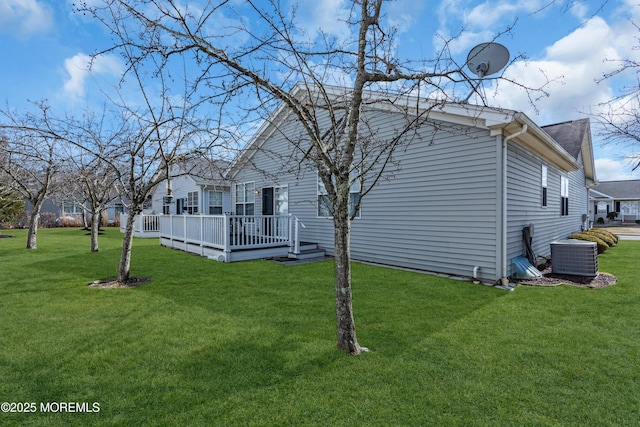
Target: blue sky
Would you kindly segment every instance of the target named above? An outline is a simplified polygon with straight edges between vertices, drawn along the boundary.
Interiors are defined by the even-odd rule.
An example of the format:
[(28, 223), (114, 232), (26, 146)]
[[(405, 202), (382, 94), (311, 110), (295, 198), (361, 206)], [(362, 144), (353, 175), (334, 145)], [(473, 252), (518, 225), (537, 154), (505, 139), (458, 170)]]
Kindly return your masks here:
[[(589, 113), (597, 112), (598, 104), (611, 98), (624, 82), (620, 79), (596, 83), (597, 79), (615, 67), (614, 59), (624, 58), (640, 60), (637, 39), (640, 33), (631, 22), (640, 23), (640, 5), (637, 0), (556, 2), (549, 4), (548, 0), (447, 1), (397, 0), (386, 5), (386, 18), (398, 27), (398, 52), (400, 58), (431, 57), (441, 45), (441, 40), (458, 35), (449, 45), (452, 56), (463, 63), (469, 50), (479, 43), (490, 41), (510, 26), (512, 30), (496, 39), (510, 50), (512, 58), (528, 57), (514, 61), (505, 72), (508, 77), (527, 86), (541, 85), (545, 76), (554, 81), (546, 87), (551, 96), (537, 100), (534, 108), (530, 104), (525, 92), (515, 85), (486, 83), (485, 91), (492, 104), (524, 112), (541, 125), (585, 117)], [(101, 88), (118, 79), (124, 68), (117, 56), (106, 56), (97, 61), (90, 72), (86, 69), (90, 53), (110, 45), (110, 35), (88, 18), (72, 12), (72, 0), (0, 0), (0, 100), (12, 108), (28, 108), (28, 100), (36, 101), (44, 99), (61, 112), (96, 106), (103, 102)], [(298, 19), (310, 32), (320, 27), (327, 33), (339, 36), (347, 32), (346, 25), (335, 17), (345, 15), (349, 4), (342, 0), (299, 0)], [(633, 172), (624, 157), (634, 151), (630, 147), (602, 145), (592, 122), (598, 180), (640, 179), (640, 170)]]

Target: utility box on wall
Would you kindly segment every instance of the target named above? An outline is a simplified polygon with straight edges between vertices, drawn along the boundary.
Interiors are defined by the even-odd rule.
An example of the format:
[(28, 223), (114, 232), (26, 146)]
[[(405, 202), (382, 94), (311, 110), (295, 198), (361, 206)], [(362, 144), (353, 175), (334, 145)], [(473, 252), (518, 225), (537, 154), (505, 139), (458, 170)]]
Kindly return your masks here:
[(578, 240), (560, 240), (551, 243), (551, 261), (553, 273), (583, 276), (590, 277), (596, 277), (598, 274), (598, 255), (596, 243)]

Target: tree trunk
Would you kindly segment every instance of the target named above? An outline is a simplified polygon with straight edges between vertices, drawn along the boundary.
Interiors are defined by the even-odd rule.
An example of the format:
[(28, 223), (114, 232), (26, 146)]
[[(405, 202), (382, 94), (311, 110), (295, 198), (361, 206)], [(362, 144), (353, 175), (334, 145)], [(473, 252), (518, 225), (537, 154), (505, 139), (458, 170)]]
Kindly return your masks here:
[(100, 224), (101, 211), (93, 211), (91, 217), (91, 252), (98, 252), (99, 249), (98, 236)]
[(118, 267), (117, 280), (119, 283), (126, 284), (129, 280), (131, 256), (132, 248), (134, 223), (136, 214), (131, 211), (128, 216), (123, 239), (120, 262)]
[(365, 348), (359, 346), (357, 339), (352, 304), (351, 276), (350, 263), (350, 221), (348, 217), (348, 203), (346, 207), (347, 212), (334, 212), (335, 276), (337, 337), (338, 335), (337, 347), (352, 355), (356, 355), (363, 351), (369, 351)]
[(31, 217), (30, 217), (26, 249), (37, 249), (37, 235), (40, 213), (42, 205), (42, 201), (36, 199), (35, 204), (32, 200), (32, 205), (33, 205)]
[(40, 214), (35, 212), (35, 209), (31, 216), (29, 224), (28, 234), (26, 248), (29, 249), (37, 249), (37, 232)]

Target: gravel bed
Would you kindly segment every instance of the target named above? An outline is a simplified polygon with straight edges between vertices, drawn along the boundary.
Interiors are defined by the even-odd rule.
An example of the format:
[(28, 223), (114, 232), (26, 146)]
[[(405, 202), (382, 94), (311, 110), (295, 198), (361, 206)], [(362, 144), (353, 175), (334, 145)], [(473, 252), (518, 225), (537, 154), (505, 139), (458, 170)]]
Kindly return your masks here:
[(614, 285), (617, 280), (615, 276), (607, 273), (600, 273), (594, 278), (580, 276), (557, 274), (553, 274), (552, 267), (548, 267), (541, 271), (543, 277), (539, 279), (520, 280), (516, 283), (523, 285), (536, 286), (551, 286), (566, 285), (597, 289)]

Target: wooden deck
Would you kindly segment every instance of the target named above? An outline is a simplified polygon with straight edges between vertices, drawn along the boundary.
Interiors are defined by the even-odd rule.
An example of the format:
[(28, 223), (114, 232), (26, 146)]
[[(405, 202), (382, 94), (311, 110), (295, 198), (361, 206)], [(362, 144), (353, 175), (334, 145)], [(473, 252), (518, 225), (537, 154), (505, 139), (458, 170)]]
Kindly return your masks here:
[(140, 215), (136, 220), (137, 232), (133, 234), (139, 237), (150, 237), (159, 238), (160, 244), (167, 247), (181, 250), (223, 262), (231, 262), (247, 260), (288, 256), (293, 257), (302, 256), (304, 251), (310, 251), (309, 247), (301, 247), (300, 238), (300, 230), (305, 226), (294, 216), (266, 216), (262, 215), (246, 216), (228, 215)]

